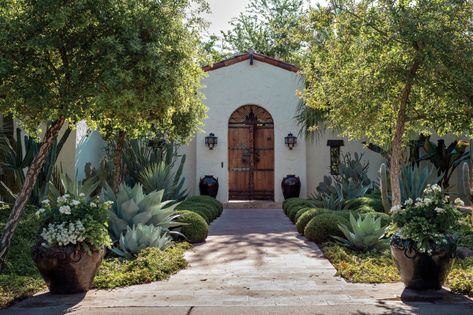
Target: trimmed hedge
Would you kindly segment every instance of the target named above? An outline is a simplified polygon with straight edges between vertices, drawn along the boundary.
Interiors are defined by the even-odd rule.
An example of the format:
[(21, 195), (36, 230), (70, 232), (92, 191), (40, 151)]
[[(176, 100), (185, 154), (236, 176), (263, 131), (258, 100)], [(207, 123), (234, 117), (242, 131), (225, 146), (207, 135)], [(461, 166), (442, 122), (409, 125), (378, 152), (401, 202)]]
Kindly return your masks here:
[(302, 214), (301, 215), (298, 219), (296, 223), (296, 227), (297, 229), (300, 234), (304, 235), (304, 230), (307, 224), (317, 215), (319, 215), (323, 213), (331, 212), (331, 210), (320, 208), (310, 208), (310, 209)]
[(197, 243), (204, 242), (208, 235), (208, 225), (206, 221), (202, 217), (196, 213), (186, 210), (181, 210), (176, 212), (179, 216), (175, 221), (187, 224), (181, 227), (180, 228), (180, 232), (185, 236), (187, 241), (191, 243)]
[(316, 243), (321, 244), (327, 241), (331, 240), (331, 236), (338, 236), (342, 237), (343, 235), (338, 226), (338, 224), (349, 224), (348, 220), (341, 216), (334, 213), (323, 213), (316, 216), (309, 221), (304, 230), (304, 235), (309, 241), (313, 241)]
[(176, 207), (176, 210), (186, 210), (190, 211), (195, 212), (203, 217), (207, 222), (208, 223), (212, 222), (218, 215), (218, 211), (213, 205), (201, 203), (184, 201)]
[(193, 202), (204, 203), (208, 203), (214, 205), (218, 210), (219, 216), (222, 214), (223, 210), (223, 205), (219, 201), (212, 197), (203, 195), (199, 195), (201, 196), (193, 196), (186, 199), (186, 201)]
[(287, 209), (289, 206), (291, 204), (298, 201), (302, 200), (304, 199), (298, 198), (289, 198), (285, 200), (282, 204), (282, 208), (284, 212), (285, 214), (287, 210)]
[(283, 209), (285, 214), (289, 214), (288, 213), (293, 207), (300, 206), (309, 207), (313, 207), (313, 203), (310, 201), (306, 199), (298, 198), (291, 198), (285, 201), (286, 203), (284, 204), (283, 202)]
[(303, 214), (314, 208), (304, 208), (300, 210), (299, 210), (295, 216), (295, 218), (293, 222), (297, 222), (298, 220), (301, 216)]
[(349, 200), (345, 202), (344, 207), (346, 209), (368, 209), (367, 207), (379, 212), (384, 212), (384, 208), (381, 199), (379, 198), (364, 196), (366, 197), (361, 197)]

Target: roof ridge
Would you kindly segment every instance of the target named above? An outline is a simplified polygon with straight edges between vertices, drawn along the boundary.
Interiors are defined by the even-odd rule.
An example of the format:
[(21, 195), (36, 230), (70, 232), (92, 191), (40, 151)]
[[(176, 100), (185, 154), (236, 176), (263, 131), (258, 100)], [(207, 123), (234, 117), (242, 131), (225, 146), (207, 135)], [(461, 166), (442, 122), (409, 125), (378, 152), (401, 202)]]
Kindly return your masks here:
[(245, 52), (247, 53), (242, 53), (234, 55), (234, 56), (224, 60), (217, 62), (212, 65), (208, 65), (201, 68), (206, 72), (212, 71), (221, 68), (229, 66), (243, 61), (248, 60), (253, 56), (253, 59), (262, 62), (281, 68), (288, 71), (294, 72), (298, 72), (301, 70), (297, 66), (269, 56), (255, 52)]

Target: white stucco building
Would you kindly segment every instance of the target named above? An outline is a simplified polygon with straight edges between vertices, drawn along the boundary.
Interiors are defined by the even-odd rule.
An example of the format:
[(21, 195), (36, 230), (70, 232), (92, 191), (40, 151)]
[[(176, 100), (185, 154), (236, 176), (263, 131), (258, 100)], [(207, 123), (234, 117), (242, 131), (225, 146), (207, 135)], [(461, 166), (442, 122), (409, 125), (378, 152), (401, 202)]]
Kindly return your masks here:
[[(301, 198), (310, 195), (325, 176), (330, 174), (331, 156), (331, 147), (335, 146), (340, 154), (351, 152), (363, 153), (365, 158), (369, 163), (369, 177), (377, 182), (379, 165), (384, 161), (381, 155), (365, 148), (360, 142), (351, 142), (328, 131), (322, 136), (315, 139), (305, 139), (299, 132), (300, 128), (294, 119), (300, 100), (296, 93), (304, 88), (304, 80), (297, 67), (266, 56), (254, 53), (245, 53), (203, 68), (208, 73), (203, 82), (204, 103), (208, 108), (208, 117), (204, 120), (203, 132), (196, 135), (189, 145), (180, 148), (181, 153), (187, 155), (183, 174), (186, 180), (186, 188), (190, 194), (199, 194), (199, 180), (206, 175), (212, 175), (220, 180), (217, 198), (224, 203), (233, 200), (268, 200), (279, 202), (284, 200), (280, 183), (286, 175), (294, 174), (301, 179)], [(65, 172), (80, 179), (84, 177), (84, 166), (89, 162), (97, 168), (104, 154), (104, 142), (96, 132), (88, 134), (86, 123), (79, 123), (75, 131), (71, 134), (60, 155), (58, 161)], [(211, 134), (218, 138), (217, 145), (211, 149), (205, 144), (205, 138)], [(285, 143), (285, 139), (290, 133), (297, 137), (297, 144), (291, 148)], [(450, 182), (455, 187), (459, 182), (455, 175)], [(454, 137), (445, 137), (447, 144)]]

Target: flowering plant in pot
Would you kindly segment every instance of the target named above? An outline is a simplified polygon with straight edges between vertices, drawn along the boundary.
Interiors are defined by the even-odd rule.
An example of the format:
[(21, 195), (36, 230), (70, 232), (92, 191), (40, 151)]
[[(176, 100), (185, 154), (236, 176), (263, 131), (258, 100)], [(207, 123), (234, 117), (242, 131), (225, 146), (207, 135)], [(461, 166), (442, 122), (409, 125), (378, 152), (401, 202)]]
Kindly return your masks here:
[(48, 200), (44, 200), (41, 207), (36, 214), (42, 221), (39, 242), (32, 248), (33, 258), (51, 293), (65, 294), (88, 291), (104, 254), (105, 247), (110, 247), (112, 243), (108, 231), (108, 210), (113, 202), (102, 202), (99, 197), (91, 200), (81, 193), (76, 199), (65, 193), (52, 202)]
[(403, 205), (399, 205), (392, 208), (393, 218), (393, 223), (398, 230), (391, 239), (391, 253), (400, 272), (401, 278), (407, 287), (415, 289), (440, 289), (452, 266), (456, 248), (456, 242), (452, 235), (459, 218), (460, 214), (456, 207), (464, 204), (458, 197), (452, 205), (448, 197), (444, 195), (440, 186), (436, 185), (428, 185), (420, 197), (415, 200), (407, 199)]

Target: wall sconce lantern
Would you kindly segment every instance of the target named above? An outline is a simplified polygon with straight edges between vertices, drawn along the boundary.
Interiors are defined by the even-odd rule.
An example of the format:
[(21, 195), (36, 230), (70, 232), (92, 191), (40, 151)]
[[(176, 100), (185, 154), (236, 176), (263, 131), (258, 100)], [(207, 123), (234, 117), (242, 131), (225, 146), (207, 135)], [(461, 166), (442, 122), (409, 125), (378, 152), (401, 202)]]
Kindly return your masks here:
[(213, 150), (213, 148), (217, 145), (218, 139), (219, 138), (215, 136), (214, 133), (210, 133), (209, 136), (205, 137), (205, 144), (208, 146), (209, 150)]
[(291, 133), (289, 133), (285, 138), (285, 143), (288, 147), (291, 151), (297, 143), (297, 137), (295, 136)]
[(330, 171), (331, 175), (339, 175), (340, 155), (340, 150), (341, 146), (344, 146), (344, 141), (342, 140), (328, 140), (326, 145), (330, 147)]

